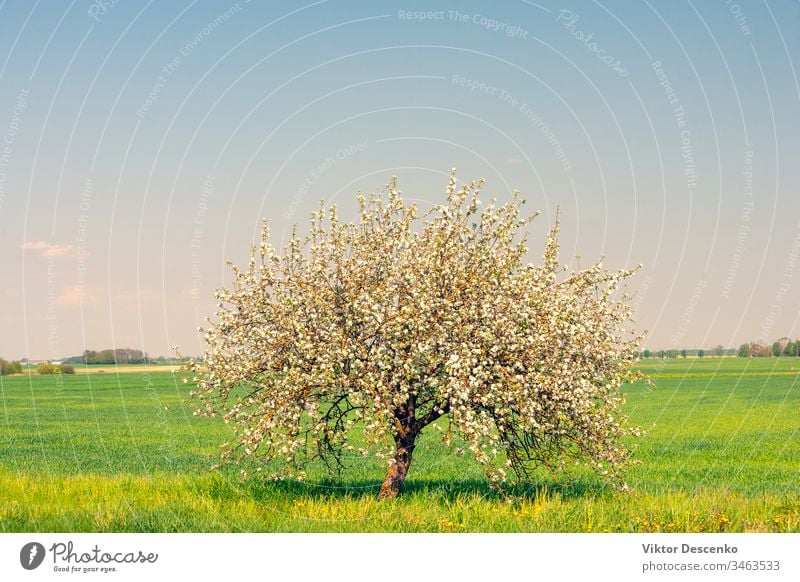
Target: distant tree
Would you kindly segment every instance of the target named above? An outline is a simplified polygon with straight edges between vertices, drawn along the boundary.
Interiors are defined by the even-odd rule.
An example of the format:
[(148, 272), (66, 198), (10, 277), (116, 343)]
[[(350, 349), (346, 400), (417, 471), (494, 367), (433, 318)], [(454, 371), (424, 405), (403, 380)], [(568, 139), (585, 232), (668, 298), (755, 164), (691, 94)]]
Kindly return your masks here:
[(744, 343), (740, 345), (738, 352), (738, 357), (742, 357), (744, 358), (751, 357), (752, 353), (750, 344)]
[(20, 361), (7, 361), (1, 358), (0, 359), (0, 375), (9, 375), (22, 373), (22, 365)]
[(772, 355), (775, 357), (780, 357), (782, 354), (783, 350), (780, 342), (776, 341), (775, 341), (772, 346)]
[(721, 345), (717, 345), (714, 349), (714, 354), (719, 357), (723, 356), (725, 352), (725, 348)]
[(52, 364), (48, 363), (43, 363), (38, 365), (37, 369), (37, 373), (41, 375), (49, 375), (56, 374), (56, 366)]
[(643, 357), (646, 358), (650, 358), (652, 355), (651, 350), (647, 349), (645, 349), (643, 353)]
[(705, 355), (705, 351), (702, 349), (700, 349), (697, 354), (698, 358), (703, 358)]
[(800, 348), (800, 340), (788, 343), (784, 352), (784, 355), (788, 357), (798, 357), (798, 348)]
[(680, 353), (682, 358), (687, 358), (687, 351), (686, 349), (682, 349)]
[(42, 363), (37, 368), (37, 373), (41, 375), (70, 374), (75, 374), (75, 370), (74, 366), (67, 364), (60, 364)]

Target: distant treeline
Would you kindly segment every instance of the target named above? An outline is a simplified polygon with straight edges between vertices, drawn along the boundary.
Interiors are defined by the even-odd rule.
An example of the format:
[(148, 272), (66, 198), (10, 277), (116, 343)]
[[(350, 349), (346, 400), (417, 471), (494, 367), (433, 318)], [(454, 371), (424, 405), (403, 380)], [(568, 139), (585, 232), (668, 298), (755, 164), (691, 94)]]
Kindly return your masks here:
[[(59, 374), (74, 374), (75, 370), (73, 366), (66, 364), (62, 364), (40, 363), (37, 368), (37, 373), (42, 375)], [(23, 365), (27, 368), (28, 364), (21, 361), (10, 361), (0, 358), (0, 375), (6, 375), (21, 374), (23, 371)]]
[(74, 356), (64, 359), (63, 362), (67, 364), (108, 365), (146, 364), (181, 363), (182, 359), (176, 358), (160, 356), (156, 358), (150, 357), (147, 353), (137, 349), (125, 348), (119, 348), (117, 349), (91, 350), (85, 350), (83, 355)]
[(796, 357), (800, 356), (800, 339), (793, 341), (788, 338), (782, 338), (774, 342), (771, 346), (760, 342), (753, 342), (742, 344), (739, 348), (737, 354), (740, 357)]
[(751, 357), (800, 357), (800, 339), (793, 341), (785, 337), (770, 344), (757, 341), (742, 344), (737, 348), (724, 348), (721, 344), (709, 350), (701, 349), (684, 349), (654, 350), (644, 349), (638, 355), (644, 358), (660, 358), (664, 359), (713, 356), (717, 357), (726, 356)]
[(91, 350), (85, 350), (83, 355), (70, 357), (65, 359), (63, 363), (72, 364), (101, 365), (126, 364), (140, 364), (152, 362), (146, 353), (141, 350), (126, 348), (117, 348), (119, 349)]

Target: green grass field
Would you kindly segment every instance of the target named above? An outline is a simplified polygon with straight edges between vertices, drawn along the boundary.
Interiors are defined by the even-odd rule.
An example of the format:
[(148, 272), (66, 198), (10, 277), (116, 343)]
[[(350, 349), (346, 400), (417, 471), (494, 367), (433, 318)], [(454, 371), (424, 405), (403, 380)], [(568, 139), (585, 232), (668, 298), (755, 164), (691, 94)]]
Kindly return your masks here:
[(584, 471), (552, 478), (546, 474), (510, 502), (490, 490), (479, 467), (467, 457), (456, 457), (430, 433), (419, 446), (401, 499), (380, 502), (375, 499), (384, 470), (377, 463), (358, 459), (349, 473), (329, 480), (319, 473), (306, 483), (241, 480), (235, 468), (208, 472), (229, 432), (223, 422), (193, 417), (187, 388), (171, 370), (58, 376), (0, 377), (0, 529), (7, 532), (80, 531), (204, 532), (225, 531), (589, 532), (800, 531), (800, 359), (707, 358), (667, 361), (647, 360), (640, 366), (656, 383), (654, 390), (643, 383), (627, 387), (627, 411), (633, 422), (649, 430), (636, 451), (641, 463), (629, 472), (630, 493), (618, 494)]

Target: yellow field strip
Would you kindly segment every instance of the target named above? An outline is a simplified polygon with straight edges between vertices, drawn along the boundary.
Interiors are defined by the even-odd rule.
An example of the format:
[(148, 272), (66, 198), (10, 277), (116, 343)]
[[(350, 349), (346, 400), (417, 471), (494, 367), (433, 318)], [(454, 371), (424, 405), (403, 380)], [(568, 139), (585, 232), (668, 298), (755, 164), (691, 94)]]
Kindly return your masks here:
[(694, 373), (654, 374), (644, 374), (650, 378), (687, 378), (710, 377), (724, 377), (763, 376), (767, 377), (774, 376), (796, 376), (800, 375), (800, 371), (755, 372), (751, 372), (744, 371), (740, 372), (720, 372)]

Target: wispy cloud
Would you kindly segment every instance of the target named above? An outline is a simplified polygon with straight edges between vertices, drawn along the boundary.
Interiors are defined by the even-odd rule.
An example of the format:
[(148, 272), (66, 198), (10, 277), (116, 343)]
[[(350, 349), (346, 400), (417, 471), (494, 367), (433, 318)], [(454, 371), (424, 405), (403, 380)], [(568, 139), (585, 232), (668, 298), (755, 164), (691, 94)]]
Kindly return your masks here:
[(20, 249), (34, 252), (41, 257), (74, 257), (76, 254), (76, 249), (74, 245), (70, 244), (53, 244), (42, 241), (28, 241), (19, 246)]
[(505, 164), (507, 165), (511, 165), (512, 166), (521, 164), (524, 162), (521, 159), (512, 157), (505, 160)]

